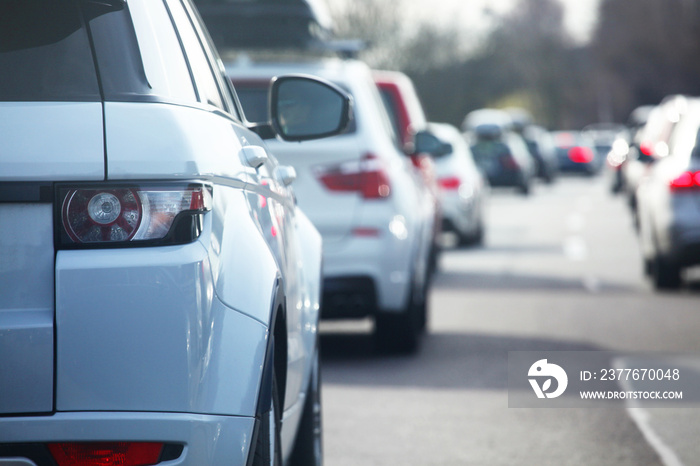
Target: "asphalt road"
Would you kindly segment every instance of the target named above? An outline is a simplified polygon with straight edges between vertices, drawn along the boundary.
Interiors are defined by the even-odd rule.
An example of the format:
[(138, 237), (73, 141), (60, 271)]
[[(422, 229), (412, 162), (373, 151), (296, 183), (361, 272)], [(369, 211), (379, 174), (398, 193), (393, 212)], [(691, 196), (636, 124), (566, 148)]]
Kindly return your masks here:
[(687, 465), (700, 464), (700, 409), (643, 409), (621, 404), (600, 408), (554, 409), (508, 408), (507, 351), (539, 350), (555, 351), (700, 352), (700, 282), (696, 277), (679, 292), (658, 294), (645, 282), (635, 233), (624, 200), (611, 194), (606, 177), (594, 178), (563, 178), (553, 185), (538, 185), (529, 198), (510, 191), (494, 191), (489, 205), (487, 238), (483, 247), (445, 250), (430, 298), (430, 323), (420, 352), (410, 356), (385, 355), (374, 351), (370, 322), (322, 323), (324, 429), (327, 466), (363, 465)]

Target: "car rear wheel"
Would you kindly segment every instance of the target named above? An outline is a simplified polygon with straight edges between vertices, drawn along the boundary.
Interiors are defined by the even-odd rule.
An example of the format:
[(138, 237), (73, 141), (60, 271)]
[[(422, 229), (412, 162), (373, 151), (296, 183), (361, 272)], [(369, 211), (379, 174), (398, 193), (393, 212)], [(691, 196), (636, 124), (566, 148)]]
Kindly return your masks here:
[(421, 336), (427, 325), (427, 306), (426, 285), (421, 289), (415, 283), (412, 287), (407, 306), (404, 312), (396, 314), (382, 313), (375, 317), (375, 336), (378, 348), (387, 352), (410, 353), (417, 350)]
[(662, 256), (658, 256), (654, 259), (653, 268), (653, 272), (652, 276), (655, 288), (660, 290), (667, 289), (675, 289), (679, 288), (682, 282), (681, 275), (681, 268), (674, 262)]
[(255, 454), (253, 462), (253, 466), (282, 466), (282, 461), (280, 435), (281, 415), (279, 400), (279, 395), (276, 376), (273, 371), (272, 382), (272, 399), (269, 412), (262, 414), (260, 421), (260, 426), (257, 438)]
[(322, 431), (321, 379), (320, 374), (319, 351), (317, 348), (312, 368), (311, 378), (305, 401), (304, 408), (290, 464), (293, 466), (321, 466), (323, 462)]

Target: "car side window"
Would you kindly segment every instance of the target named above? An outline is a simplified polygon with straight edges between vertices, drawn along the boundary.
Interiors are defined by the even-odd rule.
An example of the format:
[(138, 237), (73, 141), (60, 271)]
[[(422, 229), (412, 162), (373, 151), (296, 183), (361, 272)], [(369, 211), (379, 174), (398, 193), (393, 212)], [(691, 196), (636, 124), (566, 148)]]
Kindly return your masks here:
[(229, 111), (225, 103), (211, 65), (198, 36), (188, 15), (183, 6), (179, 1), (167, 1), (174, 22), (178, 30), (181, 42), (186, 54), (199, 96), (200, 102), (214, 106), (225, 112)]
[(133, 2), (130, 6), (132, 21), (137, 34), (137, 38), (145, 73), (151, 88), (155, 93), (175, 100), (191, 103), (197, 103), (197, 98), (191, 76), (175, 31), (167, 11), (161, 2)]

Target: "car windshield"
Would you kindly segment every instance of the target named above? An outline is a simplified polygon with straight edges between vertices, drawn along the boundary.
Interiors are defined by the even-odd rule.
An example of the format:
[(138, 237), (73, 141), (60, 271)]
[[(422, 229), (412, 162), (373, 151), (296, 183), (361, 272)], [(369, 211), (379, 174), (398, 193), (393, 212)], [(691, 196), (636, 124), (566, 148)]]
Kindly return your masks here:
[(95, 68), (83, 18), (76, 3), (59, 0), (7, 0), (0, 3), (0, 100), (7, 101), (97, 101), (100, 97)]

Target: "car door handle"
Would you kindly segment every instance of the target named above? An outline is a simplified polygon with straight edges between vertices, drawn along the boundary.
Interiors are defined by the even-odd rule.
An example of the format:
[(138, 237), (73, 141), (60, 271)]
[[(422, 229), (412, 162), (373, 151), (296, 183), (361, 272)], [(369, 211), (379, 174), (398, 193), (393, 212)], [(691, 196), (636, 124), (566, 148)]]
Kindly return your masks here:
[(252, 146), (244, 146), (241, 150), (242, 158), (245, 163), (249, 166), (256, 169), (263, 165), (269, 158), (265, 149), (259, 146), (250, 145)]
[(281, 182), (286, 186), (290, 185), (297, 177), (296, 170), (291, 166), (282, 165), (277, 167), (275, 171), (276, 177)]

